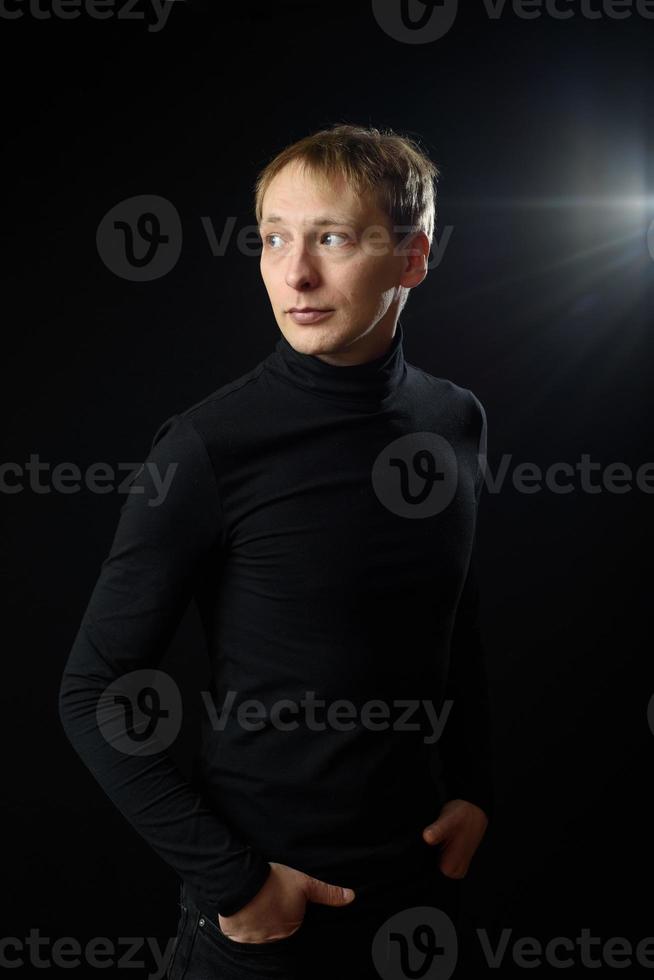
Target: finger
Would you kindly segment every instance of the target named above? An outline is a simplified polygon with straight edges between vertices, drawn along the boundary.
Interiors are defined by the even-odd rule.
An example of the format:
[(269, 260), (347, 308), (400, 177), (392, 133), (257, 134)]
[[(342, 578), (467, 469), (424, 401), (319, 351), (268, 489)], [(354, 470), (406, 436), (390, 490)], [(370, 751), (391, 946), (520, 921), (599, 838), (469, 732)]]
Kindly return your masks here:
[(355, 894), (351, 889), (327, 883), (308, 875), (305, 884), (305, 893), (307, 900), (321, 904), (333, 906), (339, 906), (347, 904), (354, 899)]
[(455, 843), (451, 843), (442, 850), (439, 864), (439, 868), (443, 874), (448, 877), (456, 879), (463, 878), (467, 873), (471, 859), (468, 851)]
[(423, 839), (430, 845), (440, 843), (446, 840), (447, 825), (443, 819), (439, 818), (438, 820), (426, 827), (423, 831)]

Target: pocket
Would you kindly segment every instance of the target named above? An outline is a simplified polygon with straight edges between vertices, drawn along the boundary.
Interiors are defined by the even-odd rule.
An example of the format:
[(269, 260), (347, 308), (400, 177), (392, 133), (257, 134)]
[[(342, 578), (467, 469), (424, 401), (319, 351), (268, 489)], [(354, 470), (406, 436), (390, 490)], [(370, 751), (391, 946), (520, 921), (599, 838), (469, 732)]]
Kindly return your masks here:
[(259, 943), (239, 942), (226, 935), (222, 930), (218, 921), (211, 918), (201, 911), (198, 922), (198, 929), (202, 929), (209, 938), (222, 945), (237, 950), (263, 953), (280, 948), (285, 948), (296, 941), (303, 929), (304, 920), (296, 930), (288, 936)]

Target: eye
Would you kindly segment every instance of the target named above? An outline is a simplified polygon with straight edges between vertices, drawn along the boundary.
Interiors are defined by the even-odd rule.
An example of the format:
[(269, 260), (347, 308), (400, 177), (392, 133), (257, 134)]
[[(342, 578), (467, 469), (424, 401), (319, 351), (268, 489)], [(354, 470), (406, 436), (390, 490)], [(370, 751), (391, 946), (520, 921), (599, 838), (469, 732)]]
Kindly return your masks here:
[(334, 237), (344, 239), (348, 236), (341, 234), (332, 232), (328, 232), (322, 236), (323, 240), (326, 237)]
[[(264, 236), (263, 241), (266, 246), (275, 250), (278, 250), (280, 246), (274, 244), (272, 240), (277, 239), (281, 240), (281, 236), (277, 233), (271, 233)], [(339, 233), (331, 232), (327, 232), (322, 235), (320, 239), (322, 243), (326, 239), (331, 238), (340, 239), (344, 241), (348, 238), (346, 235)]]

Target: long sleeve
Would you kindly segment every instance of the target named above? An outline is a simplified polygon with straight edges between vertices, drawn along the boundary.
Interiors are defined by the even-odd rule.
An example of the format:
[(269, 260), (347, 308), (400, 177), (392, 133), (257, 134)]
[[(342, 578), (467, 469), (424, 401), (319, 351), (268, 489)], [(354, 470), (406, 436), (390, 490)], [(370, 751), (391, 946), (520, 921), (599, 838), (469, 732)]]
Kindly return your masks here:
[[(194, 592), (194, 586), (206, 562), (220, 557), (224, 531), (216, 478), (204, 441), (189, 419), (176, 414), (164, 422), (155, 433), (147, 459), (138, 472), (123, 505), (110, 551), (103, 564), (65, 666), (59, 693), (59, 715), (67, 737), (98, 783), (135, 830), (189, 886), (200, 907), (209, 915), (232, 915), (256, 895), (271, 871), (262, 854), (240, 839), (184, 778), (167, 751), (152, 738), (130, 741), (128, 720), (135, 707), (134, 671), (154, 672)], [(147, 684), (137, 684), (144, 699), (152, 694)]]
[[(480, 598), (476, 551), (473, 545), (469, 566), (457, 609), (450, 649), (450, 669), (445, 697), (453, 703), (439, 742), (439, 750), (448, 797), (465, 799), (478, 805), (490, 818), (494, 809), (492, 724), (485, 650), (480, 627)], [(478, 507), (486, 464), (487, 442), (487, 424), (485, 411), (479, 401), (475, 398), (480, 414), (480, 427), (477, 476), (475, 488), (476, 503)]]

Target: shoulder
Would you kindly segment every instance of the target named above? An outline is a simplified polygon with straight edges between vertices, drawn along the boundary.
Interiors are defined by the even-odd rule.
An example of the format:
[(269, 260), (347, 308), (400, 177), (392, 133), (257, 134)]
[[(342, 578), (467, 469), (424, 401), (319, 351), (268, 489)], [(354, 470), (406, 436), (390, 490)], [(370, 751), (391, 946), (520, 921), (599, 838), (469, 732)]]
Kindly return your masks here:
[(432, 399), (439, 412), (444, 413), (466, 426), (477, 430), (480, 436), (487, 424), (486, 412), (483, 404), (477, 395), (470, 389), (456, 383), (449, 379), (433, 375), (421, 368), (407, 363), (408, 378), (413, 388)]
[(179, 447), (191, 452), (204, 445), (206, 451), (218, 449), (222, 445), (229, 446), (233, 432), (237, 431), (239, 419), (247, 418), (257, 414), (262, 398), (262, 377), (265, 365), (261, 364), (216, 389), (197, 401), (164, 419), (156, 430), (152, 442), (153, 446), (163, 441), (169, 444), (176, 442)]

